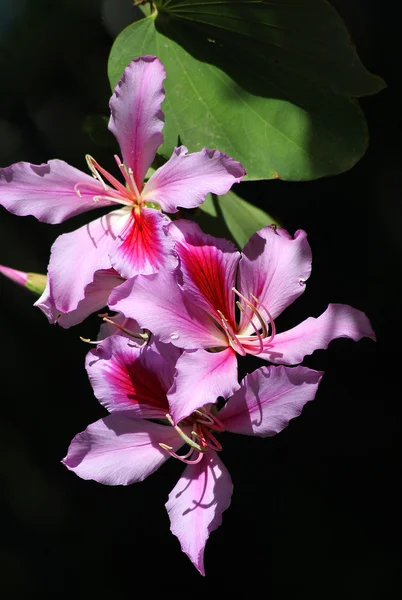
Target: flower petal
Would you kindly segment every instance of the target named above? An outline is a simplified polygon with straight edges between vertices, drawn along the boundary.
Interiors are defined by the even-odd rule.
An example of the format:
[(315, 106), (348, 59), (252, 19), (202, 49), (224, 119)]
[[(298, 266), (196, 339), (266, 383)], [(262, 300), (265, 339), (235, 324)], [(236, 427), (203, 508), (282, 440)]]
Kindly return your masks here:
[(248, 375), (242, 380), (240, 389), (235, 393), (217, 415), (227, 430), (235, 433), (265, 437), (272, 436), (283, 430), (288, 424), (290, 420), (300, 415), (302, 409), (307, 402), (313, 400), (317, 391), (323, 373), (300, 366), (294, 368), (269, 366), (260, 368)]
[[(305, 284), (311, 272), (311, 251), (304, 231), (298, 230), (293, 238), (283, 229), (267, 226), (252, 236), (243, 250), (243, 256), (239, 265), (238, 287), (240, 292), (253, 302), (250, 295), (253, 294), (268, 310), (274, 319), (300, 295), (304, 292)], [(246, 335), (254, 331), (251, 325), (247, 327), (252, 313), (247, 310), (242, 313), (239, 331)], [(263, 307), (261, 311), (264, 316)]]
[(236, 329), (234, 309), (235, 305), (235, 297), (232, 289), (235, 285), (237, 269), (241, 255), (230, 241), (204, 234), (197, 224), (184, 219), (176, 221), (169, 226), (169, 232), (176, 242), (176, 251), (180, 259), (180, 269), (183, 275), (182, 289), (188, 295), (201, 307), (216, 318), (219, 324), (221, 320), (218, 310), (228, 319), (232, 328)]
[(115, 287), (121, 284), (122, 280), (113, 268), (108, 270), (99, 270), (94, 273), (94, 280), (84, 288), (84, 298), (80, 300), (76, 308), (67, 314), (60, 311), (56, 308), (54, 299), (50, 291), (48, 279), (45, 289), (40, 298), (34, 303), (46, 316), (51, 324), (57, 324), (64, 328), (68, 328), (82, 322), (86, 318), (91, 314), (98, 311), (106, 306), (110, 294)]
[(70, 233), (64, 234), (58, 237), (52, 247), (48, 273), (51, 296), (58, 311), (62, 313), (68, 313), (76, 309), (80, 301), (84, 299), (87, 286), (94, 281), (94, 276), (97, 270), (111, 270), (111, 265), (109, 256), (115, 244), (116, 235), (130, 215), (126, 209), (121, 209), (110, 213)]
[(170, 495), (166, 507), (171, 523), (171, 531), (179, 540), (181, 548), (201, 574), (205, 576), (204, 561), (204, 549), (210, 533), (219, 527), (222, 522), (222, 514), (230, 505), (233, 487), (230, 475), (225, 466), (214, 451), (209, 451), (197, 465), (188, 465)]
[(76, 435), (70, 444), (67, 455), (62, 462), (69, 470), (73, 471), (80, 477), (87, 480), (91, 479), (107, 485), (126, 485), (137, 482), (142, 481), (156, 470), (170, 457), (169, 453), (160, 447), (159, 442), (172, 447), (175, 452), (183, 445), (183, 440), (171, 426), (166, 426), (143, 420), (131, 419), (131, 413), (115, 412), (88, 426), (85, 431)]
[(306, 355), (311, 355), (316, 349), (326, 349), (333, 339), (344, 337), (357, 341), (364, 337), (369, 337), (375, 341), (376, 338), (367, 316), (362, 312), (349, 306), (341, 304), (330, 304), (325, 312), (317, 318), (310, 317), (295, 327), (285, 332), (276, 335), (272, 343), (266, 346), (259, 357), (274, 363), (290, 365), (300, 363)]
[(180, 348), (197, 349), (203, 347), (207, 348), (227, 345), (227, 338), (212, 322), (208, 315), (196, 304), (188, 299), (177, 283), (175, 274), (162, 271), (157, 274), (146, 276), (140, 275), (130, 279), (113, 291), (109, 300), (109, 305), (113, 310), (124, 313), (128, 317), (135, 319), (141, 327), (148, 329), (159, 338), (161, 342), (172, 343)]
[(177, 267), (177, 259), (174, 253), (174, 241), (167, 231), (166, 227), (171, 221), (159, 211), (154, 209), (143, 208), (138, 214), (132, 209), (124, 226), (118, 234), (115, 246), (110, 256), (112, 266), (126, 279), (139, 274), (151, 274), (157, 272), (162, 268), (173, 270)]
[(109, 123), (109, 129), (115, 136), (120, 146), (125, 165), (133, 170), (134, 179), (140, 192), (144, 177), (155, 156), (157, 149), (163, 142), (162, 132), (164, 121), (161, 105), (165, 97), (162, 83), (166, 76), (165, 71), (160, 61), (154, 56), (143, 56), (133, 60), (125, 69), (122, 77), (116, 87), (110, 102), (111, 115)]
[[(92, 177), (60, 160), (50, 160), (47, 164), (35, 165), (25, 162), (16, 163), (6, 168), (0, 169), (0, 205), (4, 206), (9, 212), (21, 216), (34, 215), (39, 221), (53, 224), (61, 222), (71, 217), (90, 210), (110, 205), (113, 202), (102, 200), (95, 203), (93, 197), (104, 194), (103, 186)], [(76, 190), (80, 191), (80, 197)]]
[(164, 418), (169, 411), (169, 407), (166, 394), (173, 381), (174, 367), (166, 361), (156, 347), (149, 346), (141, 348), (131, 346), (127, 338), (120, 336), (110, 336), (99, 346), (88, 353), (86, 359), (86, 369), (95, 395), (99, 401), (109, 412), (131, 410), (134, 418)]
[(176, 363), (176, 372), (173, 384), (167, 395), (170, 407), (170, 412), (176, 425), (181, 420), (188, 416), (195, 410), (209, 403), (215, 403), (218, 397), (228, 398), (239, 388), (237, 372), (237, 361), (236, 354), (230, 347), (220, 352), (206, 352), (205, 350), (185, 351)]
[(173, 153), (169, 160), (153, 174), (144, 187), (143, 196), (144, 200), (158, 203), (164, 212), (172, 213), (177, 212), (178, 207), (188, 208), (194, 208), (202, 204), (207, 194), (212, 193), (219, 195), (227, 193), (234, 183), (240, 182), (246, 172), (241, 164), (228, 156), (216, 150), (203, 149), (202, 151), (188, 154), (185, 145), (174, 149)]

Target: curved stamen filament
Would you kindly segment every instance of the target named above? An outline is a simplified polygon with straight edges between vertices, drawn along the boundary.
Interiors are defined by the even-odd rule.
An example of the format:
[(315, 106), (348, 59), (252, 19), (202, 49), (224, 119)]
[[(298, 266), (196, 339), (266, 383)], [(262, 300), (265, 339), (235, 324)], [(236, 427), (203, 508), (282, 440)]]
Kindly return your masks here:
[[(263, 350), (264, 346), (263, 345), (263, 338), (260, 333), (257, 327), (254, 323), (252, 319), (249, 322), (253, 328), (258, 339), (260, 346), (260, 350), (255, 354), (260, 354)], [(240, 311), (244, 312), (245, 310), (243, 306), (238, 300), (236, 303)], [(250, 340), (254, 341), (255, 340), (251, 337), (253, 336), (247, 336), (251, 339)]]
[(86, 157), (87, 163), (94, 177), (100, 181), (104, 187), (105, 191), (109, 191), (108, 187), (105, 183), (100, 174), (101, 173), (117, 191), (121, 193), (124, 197), (128, 198), (128, 192), (126, 188), (113, 176), (109, 172), (104, 169), (96, 162), (94, 158), (87, 154)]
[(169, 422), (174, 428), (183, 440), (191, 447), (199, 452), (205, 453), (207, 449), (206, 447), (203, 447), (195, 442), (193, 439), (186, 435), (178, 425), (174, 425), (173, 418), (169, 415), (171, 414), (166, 414), (166, 417)]
[(207, 426), (212, 429), (216, 431), (223, 431), (226, 429), (222, 423), (218, 418), (208, 411), (208, 413), (205, 408), (205, 413), (200, 410), (195, 410), (194, 413), (201, 416), (201, 418), (197, 418), (196, 422)]
[(143, 341), (145, 340), (149, 340), (149, 333), (146, 332), (142, 333), (136, 333), (115, 322), (105, 314), (98, 314), (98, 317), (102, 318), (103, 320), (104, 321), (114, 326), (131, 337), (137, 339), (139, 339)]
[(207, 445), (208, 445), (213, 449), (219, 452), (220, 451), (222, 450), (222, 446), (215, 437), (209, 430), (205, 430), (205, 434), (208, 439), (209, 437), (209, 441), (206, 441)]
[(95, 344), (95, 345), (99, 344), (104, 340), (98, 340), (94, 341), (89, 338), (85, 338), (81, 336), (79, 336), (79, 339), (84, 342), (90, 344)]
[(203, 453), (199, 452), (198, 456), (197, 458), (193, 460), (189, 460), (187, 457), (191, 456), (193, 454), (194, 450), (195, 449), (191, 449), (190, 453), (188, 453), (183, 456), (178, 455), (177, 453), (173, 451), (172, 447), (165, 445), (167, 444), (159, 443), (159, 446), (163, 448), (165, 450), (173, 457), (187, 464), (195, 464), (199, 463), (202, 459), (203, 457)]
[(225, 332), (228, 338), (230, 344), (232, 348), (242, 356), (246, 356), (246, 352), (238, 339), (228, 321), (220, 310), (216, 310), (221, 318), (222, 325)]
[(124, 178), (132, 192), (135, 194), (137, 200), (140, 200), (141, 196), (135, 181), (133, 171), (131, 168), (126, 169), (126, 167), (118, 155), (114, 155), (117, 164)]
[[(233, 286), (232, 290), (235, 294), (239, 296), (245, 303), (248, 308), (252, 311), (257, 318), (260, 323), (262, 332), (262, 337), (263, 339), (267, 337), (268, 335), (268, 330), (266, 324), (263, 319), (256, 306), (255, 306), (242, 294), (235, 288)], [(256, 300), (254, 296), (251, 297)], [(239, 306), (239, 304), (236, 305)], [(258, 304), (258, 299), (257, 302)], [(251, 318), (250, 321), (252, 320)]]
[(272, 342), (276, 334), (276, 328), (274, 320), (270, 313), (264, 304), (263, 304), (252, 294), (250, 294), (253, 299), (264, 309), (268, 317), (271, 328), (271, 334), (270, 338), (267, 343), (268, 343)]

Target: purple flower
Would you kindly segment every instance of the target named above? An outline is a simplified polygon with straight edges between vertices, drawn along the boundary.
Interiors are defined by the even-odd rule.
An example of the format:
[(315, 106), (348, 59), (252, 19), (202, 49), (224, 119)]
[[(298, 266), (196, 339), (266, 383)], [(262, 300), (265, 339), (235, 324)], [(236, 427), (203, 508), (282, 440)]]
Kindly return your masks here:
[(179, 207), (192, 208), (199, 206), (209, 192), (225, 194), (235, 182), (239, 182), (246, 173), (240, 163), (215, 150), (204, 149), (199, 152), (189, 154), (184, 146), (175, 149), (167, 163), (157, 170), (144, 185), (144, 178), (163, 139), (163, 116), (161, 104), (165, 97), (162, 83), (165, 78), (165, 72), (159, 60), (153, 56), (145, 56), (133, 60), (126, 69), (110, 101), (111, 114), (109, 128), (119, 142), (122, 158), (115, 157), (121, 177), (119, 182), (90, 156), (86, 157), (92, 177), (59, 160), (51, 160), (47, 164), (37, 165), (21, 162), (0, 170), (0, 204), (16, 215), (34, 215), (38, 220), (50, 223), (58, 223), (86, 211), (118, 204), (119, 208), (73, 232), (60, 236), (53, 245), (48, 271), (48, 287), (38, 304), (52, 321), (64, 314), (74, 313), (64, 326), (69, 326), (79, 322), (89, 314), (105, 305), (111, 290), (125, 279), (138, 274), (146, 275), (157, 272), (161, 268), (173, 268), (177, 264), (173, 252), (173, 241), (164, 228), (170, 221), (161, 211), (149, 207), (147, 203), (156, 203), (164, 212), (175, 213)]
[[(103, 341), (101, 346), (89, 352), (86, 363), (88, 374), (96, 396), (111, 414), (90, 425), (73, 439), (63, 463), (83, 479), (91, 479), (107, 485), (126, 485), (143, 480), (155, 471), (172, 455), (187, 465), (177, 484), (171, 492), (166, 506), (170, 519), (172, 532), (178, 537), (182, 549), (201, 573), (205, 574), (203, 560), (204, 548), (210, 533), (221, 524), (223, 512), (229, 507), (233, 488), (230, 476), (218, 455), (222, 447), (217, 438), (222, 431), (265, 437), (272, 436), (285, 428), (290, 420), (300, 414), (304, 405), (315, 397), (322, 373), (302, 367), (263, 367), (243, 379), (239, 389), (219, 412), (214, 402), (216, 398), (211, 396), (207, 407), (195, 409), (178, 425), (174, 427), (166, 392), (172, 385), (175, 366), (180, 350), (172, 346), (159, 343), (141, 348), (131, 346), (123, 336), (115, 335)], [(179, 453), (181, 446), (187, 446), (188, 451)], [(162, 419), (164, 424), (148, 419)]]
[[(108, 303), (112, 308), (137, 321), (140, 326), (148, 329), (163, 342), (170, 342), (185, 350), (177, 362), (175, 381), (168, 393), (168, 397), (175, 423), (187, 416), (195, 409), (208, 403), (211, 397), (228, 397), (238, 388), (237, 355), (253, 354), (269, 362), (290, 365), (300, 363), (306, 355), (312, 354), (316, 349), (325, 349), (334, 338), (347, 337), (356, 341), (365, 336), (376, 339), (369, 321), (362, 312), (342, 304), (331, 304), (319, 318), (309, 318), (287, 332), (277, 333), (274, 322), (277, 316), (303, 292), (311, 270), (311, 251), (304, 231), (297, 231), (293, 239), (285, 230), (266, 227), (252, 236), (240, 254), (231, 242), (204, 234), (196, 224), (183, 220), (169, 224), (169, 232), (176, 242), (175, 248), (180, 260), (180, 270), (175, 273), (161, 272), (148, 278), (137, 276), (127, 281), (113, 291)], [(241, 315), (236, 318), (235, 305)]]

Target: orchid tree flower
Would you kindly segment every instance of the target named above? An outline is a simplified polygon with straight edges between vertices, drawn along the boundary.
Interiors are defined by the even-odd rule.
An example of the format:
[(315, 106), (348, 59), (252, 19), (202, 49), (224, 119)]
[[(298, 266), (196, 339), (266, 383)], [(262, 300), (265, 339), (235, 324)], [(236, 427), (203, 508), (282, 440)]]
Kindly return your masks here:
[(315, 397), (322, 373), (302, 367), (265, 366), (243, 378), (239, 389), (219, 411), (215, 402), (216, 398), (211, 396), (207, 407), (195, 409), (179, 425), (174, 426), (167, 394), (172, 384), (176, 361), (181, 351), (170, 344), (151, 344), (142, 348), (132, 347), (122, 335), (108, 337), (99, 347), (88, 352), (86, 367), (95, 395), (110, 414), (87, 427), (85, 431), (75, 436), (63, 461), (66, 467), (84, 479), (91, 479), (107, 485), (126, 485), (141, 481), (153, 473), (170, 457), (180, 460), (186, 467), (181, 477), (169, 496), (166, 506), (171, 524), (171, 530), (179, 539), (181, 547), (201, 574), (205, 575), (203, 555), (209, 534), (221, 524), (223, 512), (229, 507), (233, 488), (230, 475), (219, 457), (222, 446), (217, 437), (224, 431), (254, 436), (269, 437), (283, 430), (293, 418), (299, 416), (304, 405)]
[[(115, 136), (120, 146), (121, 156), (115, 155), (120, 180), (106, 170), (91, 156), (85, 156), (92, 177), (60, 160), (50, 160), (47, 164), (37, 165), (21, 162), (0, 170), (0, 204), (15, 215), (34, 215), (40, 222), (59, 223), (89, 210), (118, 205), (117, 209), (72, 232), (60, 236), (53, 245), (48, 271), (48, 289), (38, 304), (52, 321), (79, 308), (73, 320), (82, 319), (93, 310), (97, 310), (105, 306), (110, 290), (123, 280), (138, 274), (148, 275), (162, 268), (173, 268), (177, 263), (173, 251), (173, 241), (165, 229), (170, 220), (161, 212), (174, 213), (180, 208), (196, 208), (202, 203), (209, 192), (220, 195), (225, 193), (246, 174), (241, 164), (218, 151), (206, 149), (190, 154), (185, 146), (177, 147), (168, 161), (153, 173), (144, 186), (145, 176), (163, 140), (162, 132), (164, 121), (161, 105), (165, 97), (162, 83), (165, 78), (164, 68), (156, 56), (143, 56), (132, 61), (125, 70), (110, 101), (111, 115), (108, 128)], [(149, 203), (160, 206), (161, 211), (150, 207)], [(96, 273), (101, 273), (101, 283), (96, 281)], [(92, 300), (83, 304), (88, 294)]]
[(154, 333), (162, 342), (170, 342), (185, 350), (177, 362), (175, 381), (168, 393), (175, 424), (196, 409), (208, 403), (211, 397), (229, 397), (238, 387), (237, 356), (254, 355), (273, 363), (295, 365), (317, 349), (325, 349), (333, 338), (347, 337), (356, 341), (364, 337), (376, 339), (368, 319), (362, 312), (342, 304), (331, 304), (319, 318), (310, 317), (292, 329), (281, 333), (276, 333), (275, 318), (303, 292), (311, 270), (311, 251), (304, 231), (297, 231), (294, 238), (283, 229), (266, 227), (254, 234), (240, 254), (231, 242), (204, 234), (197, 224), (184, 220), (177, 220), (169, 226), (169, 232), (176, 242), (176, 251), (180, 260), (180, 269), (175, 273), (159, 273), (147, 279), (141, 276), (130, 279), (113, 291), (108, 304), (113, 310), (120, 311)]

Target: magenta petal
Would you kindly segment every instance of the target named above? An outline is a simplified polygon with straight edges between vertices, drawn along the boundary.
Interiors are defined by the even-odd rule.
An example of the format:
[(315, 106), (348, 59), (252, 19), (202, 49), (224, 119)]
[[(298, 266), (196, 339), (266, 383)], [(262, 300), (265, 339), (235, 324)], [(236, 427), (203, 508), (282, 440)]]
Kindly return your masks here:
[[(4, 206), (9, 212), (21, 216), (33, 215), (40, 221), (53, 224), (61, 222), (71, 217), (93, 209), (108, 206), (113, 203), (106, 201), (94, 202), (93, 197), (104, 194), (103, 186), (88, 175), (60, 160), (50, 160), (47, 164), (35, 165), (25, 162), (20, 162), (0, 170), (0, 205)], [(80, 195), (74, 190), (77, 183)]]
[(80, 301), (84, 299), (86, 287), (93, 282), (96, 271), (101, 270), (111, 270), (111, 265), (109, 255), (114, 247), (116, 234), (128, 217), (129, 213), (125, 209), (114, 211), (72, 232), (59, 236), (52, 247), (51, 256), (48, 271), (50, 290), (56, 309), (62, 313), (68, 313), (76, 309)]
[(157, 272), (163, 267), (173, 271), (177, 265), (177, 259), (174, 253), (174, 241), (167, 231), (166, 226), (170, 223), (169, 219), (158, 210), (144, 208), (138, 213), (132, 210), (123, 228), (118, 235), (115, 247), (110, 256), (112, 266), (126, 279), (139, 274), (151, 274)]
[(232, 243), (226, 239), (218, 238), (205, 234), (196, 223), (184, 219), (176, 221), (169, 226), (169, 232), (176, 242), (176, 251), (180, 259), (180, 269), (183, 275), (181, 286), (186, 295), (190, 296), (194, 302), (216, 318), (217, 322), (221, 324), (220, 310), (229, 322), (232, 328), (236, 330), (234, 307), (235, 307), (235, 297), (232, 289), (236, 283), (236, 274), (240, 258), (240, 254)]
[(175, 424), (189, 415), (196, 409), (210, 403), (215, 403), (218, 397), (228, 398), (239, 388), (237, 372), (237, 361), (236, 354), (230, 347), (220, 352), (208, 352), (204, 350), (190, 351), (184, 351), (176, 364), (176, 372), (173, 384), (167, 395), (170, 407), (170, 412), (174, 420)]
[(290, 365), (300, 363), (306, 355), (311, 355), (316, 349), (326, 349), (333, 339), (344, 337), (357, 341), (364, 337), (369, 337), (375, 341), (376, 338), (367, 316), (362, 312), (349, 306), (341, 304), (330, 304), (325, 312), (317, 318), (310, 317), (295, 327), (285, 332), (276, 335), (272, 343), (266, 346), (260, 357), (274, 363)]
[(171, 523), (171, 531), (179, 540), (182, 549), (202, 575), (205, 575), (204, 564), (204, 549), (210, 533), (219, 527), (222, 522), (222, 514), (230, 505), (233, 486), (230, 475), (225, 466), (214, 451), (209, 451), (198, 464), (187, 466), (178, 482), (170, 494), (166, 507)]
[[(274, 229), (268, 226), (253, 235), (243, 249), (243, 256), (239, 266), (238, 285), (240, 292), (250, 300), (252, 294), (265, 306), (274, 319), (300, 295), (304, 292), (305, 284), (311, 272), (311, 250), (306, 238), (306, 233), (300, 230), (296, 232), (293, 239), (284, 229)], [(247, 327), (251, 313), (247, 311), (242, 313), (239, 331), (245, 334), (254, 332), (251, 326)], [(266, 319), (265, 310), (260, 307), (261, 313)]]
[(43, 293), (34, 305), (41, 309), (48, 319), (51, 324), (57, 324), (64, 328), (68, 328), (82, 322), (86, 318), (91, 314), (98, 311), (106, 306), (110, 294), (114, 288), (121, 284), (122, 280), (113, 269), (96, 271), (94, 275), (94, 279), (91, 283), (87, 285), (84, 291), (84, 298), (80, 300), (76, 308), (67, 314), (61, 312), (56, 308), (54, 299), (49, 290), (49, 279)]
[(143, 198), (147, 201), (158, 203), (164, 211), (170, 213), (176, 212), (179, 207), (188, 208), (194, 208), (201, 205), (208, 193), (220, 195), (227, 193), (234, 183), (240, 182), (245, 174), (245, 170), (239, 162), (216, 150), (203, 149), (199, 152), (188, 154), (186, 146), (177, 147), (168, 161), (154, 173), (144, 187)]
[(162, 132), (164, 121), (161, 105), (165, 97), (162, 83), (166, 76), (164, 68), (158, 59), (153, 56), (143, 56), (133, 60), (125, 69), (122, 77), (116, 87), (110, 102), (111, 115), (109, 123), (109, 128), (115, 136), (120, 146), (124, 163), (133, 170), (134, 178), (140, 192), (141, 191), (143, 180), (146, 173), (153, 160), (158, 148), (163, 142)]
[(264, 437), (272, 436), (283, 430), (293, 418), (299, 416), (305, 404), (314, 399), (323, 373), (300, 366), (293, 368), (281, 366), (277, 367), (271, 366), (260, 368), (248, 375), (242, 380), (240, 389), (234, 394), (218, 414), (220, 420), (228, 431), (246, 435), (254, 435)]
[(226, 337), (212, 322), (208, 315), (194, 303), (189, 300), (177, 284), (175, 274), (162, 271), (157, 274), (146, 276), (139, 275), (127, 281), (112, 292), (109, 301), (109, 306), (114, 310), (122, 313), (138, 322), (140, 326), (149, 330), (159, 337), (160, 341), (167, 343), (171, 342), (176, 346), (183, 348), (195, 349), (203, 347), (208, 348), (227, 344)]
[[(148, 346), (141, 348), (133, 347), (126, 337), (120, 336), (110, 336), (102, 344), (88, 353), (86, 359), (86, 368), (95, 395), (102, 405), (109, 411), (132, 411), (132, 417), (139, 418), (164, 418), (169, 411), (169, 407), (166, 395), (173, 380), (174, 366), (168, 363), (155, 346)], [(166, 352), (170, 349), (165, 346)]]
[(159, 442), (172, 447), (175, 452), (183, 445), (183, 440), (171, 426), (165, 426), (144, 420), (130, 419), (131, 413), (115, 412), (88, 426), (85, 431), (76, 435), (70, 444), (67, 455), (62, 461), (66, 467), (84, 479), (91, 479), (107, 485), (126, 485), (137, 482), (142, 481), (160, 467), (170, 456), (168, 452), (160, 447)]

